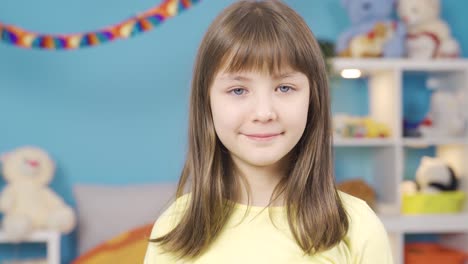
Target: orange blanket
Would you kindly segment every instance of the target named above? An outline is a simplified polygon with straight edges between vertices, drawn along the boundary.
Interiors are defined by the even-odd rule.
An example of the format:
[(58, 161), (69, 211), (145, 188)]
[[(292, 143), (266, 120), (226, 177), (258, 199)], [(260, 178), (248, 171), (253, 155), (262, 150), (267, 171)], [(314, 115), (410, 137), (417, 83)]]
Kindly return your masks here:
[(122, 263), (143, 263), (144, 257), (148, 243), (148, 241), (153, 225), (154, 224), (148, 224), (129, 231), (115, 237), (99, 245), (73, 261), (72, 264), (99, 264)]

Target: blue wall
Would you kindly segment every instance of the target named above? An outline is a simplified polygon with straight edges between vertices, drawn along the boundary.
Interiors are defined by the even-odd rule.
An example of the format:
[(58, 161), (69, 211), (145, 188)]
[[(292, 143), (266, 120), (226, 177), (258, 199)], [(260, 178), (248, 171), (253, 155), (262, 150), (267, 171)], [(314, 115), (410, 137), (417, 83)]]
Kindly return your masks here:
[[(214, 17), (233, 0), (204, 0), (190, 11), (169, 20), (157, 29), (131, 39), (111, 43), (96, 47), (66, 52), (56, 52), (21, 49), (0, 43), (0, 153), (27, 144), (37, 145), (49, 151), (59, 165), (52, 187), (70, 203), (74, 204), (70, 189), (76, 183), (120, 184), (174, 181), (178, 178), (185, 152), (188, 96), (192, 67), (196, 51), (203, 34)], [(142, 0), (138, 1), (120, 0), (97, 1), (93, 0), (71, 1), (50, 0), (34, 1), (17, 0), (13, 1), (3, 1), (0, 10), (0, 21), (39, 32), (56, 33), (70, 33), (94, 30), (119, 22), (158, 3), (154, 0)], [(303, 16), (318, 38), (336, 40), (337, 35), (348, 25), (348, 19), (338, 0), (288, 0), (287, 2)], [(468, 1), (444, 1), (443, 16), (452, 27), (454, 35), (460, 40), (464, 56), (468, 49), (468, 36), (463, 19), (468, 6)], [(334, 111), (345, 109), (357, 114), (367, 114), (367, 105), (351, 105), (346, 98), (335, 96)], [(367, 95), (361, 91), (364, 83), (349, 84), (348, 95), (365, 100)], [(73, 257), (74, 234), (65, 238), (64, 256), (66, 261)]]
[[(92, 48), (68, 52), (50, 52), (20, 49), (0, 44), (0, 121), (4, 128), (0, 130), (0, 152), (25, 144), (39, 145), (49, 151), (63, 168), (66, 177), (72, 182), (124, 184), (130, 182), (166, 181), (175, 179), (183, 161), (187, 113), (188, 92), (195, 53), (204, 32), (216, 14), (233, 1), (212, 1), (206, 0), (180, 16), (169, 20), (157, 29), (137, 37)], [(0, 20), (39, 32), (78, 32), (92, 30), (118, 22), (155, 4), (155, 0), (133, 1), (124, 0), (112, 1), (82, 1), (71, 3), (55, 0), (39, 1), (10, 1), (0, 11)], [(336, 1), (297, 1), (287, 1), (305, 17), (318, 36), (332, 38), (347, 24), (343, 19), (338, 21), (331, 15), (337, 11), (344, 13)]]
[[(72, 182), (123, 184), (128, 183), (173, 180), (177, 177), (184, 155), (188, 92), (193, 61), (199, 41), (210, 22), (219, 11), (233, 1), (225, 0), (205, 0), (188, 12), (169, 20), (157, 29), (137, 37), (96, 47), (68, 52), (58, 52), (27, 50), (0, 44), (0, 121), (3, 127), (0, 131), (0, 153), (24, 144), (35, 144), (47, 149), (62, 167), (64, 176)], [(77, 32), (91, 30), (115, 23), (155, 4), (154, 0), (132, 1), (125, 0), (111, 1), (84, 1), (69, 3), (56, 0), (39, 1), (7, 1), (5, 6), (0, 9), (0, 20), (39, 32)], [(318, 37), (335, 40), (337, 35), (349, 23), (337, 0), (308, 1), (288, 0), (289, 4), (303, 15)], [(462, 1), (444, 1), (444, 16), (452, 26), (454, 33), (462, 43), (462, 47), (468, 47), (468, 34), (463, 35), (461, 16), (468, 4)], [(351, 106), (351, 111), (362, 114), (367, 111), (366, 106)], [(360, 88), (366, 84), (352, 85), (359, 94), (349, 93), (355, 97), (364, 96)], [(345, 110), (349, 100), (342, 101), (333, 110)]]

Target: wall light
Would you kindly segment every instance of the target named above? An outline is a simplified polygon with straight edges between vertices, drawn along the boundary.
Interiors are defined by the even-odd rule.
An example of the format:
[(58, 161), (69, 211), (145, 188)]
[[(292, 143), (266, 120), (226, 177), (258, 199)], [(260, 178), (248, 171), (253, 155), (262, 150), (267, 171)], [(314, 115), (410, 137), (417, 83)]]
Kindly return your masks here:
[(345, 69), (341, 71), (341, 76), (344, 78), (349, 79), (353, 79), (360, 78), (361, 76), (361, 71), (357, 69)]

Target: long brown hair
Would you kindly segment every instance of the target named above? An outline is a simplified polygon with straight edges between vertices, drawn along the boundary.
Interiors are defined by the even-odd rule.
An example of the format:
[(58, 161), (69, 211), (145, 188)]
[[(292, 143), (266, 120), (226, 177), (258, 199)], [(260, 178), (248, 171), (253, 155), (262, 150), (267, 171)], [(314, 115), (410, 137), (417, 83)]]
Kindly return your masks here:
[(233, 177), (233, 164), (228, 152), (216, 136), (210, 105), (209, 90), (215, 75), (224, 67), (229, 73), (245, 70), (258, 70), (274, 74), (279, 71), (286, 65), (305, 74), (308, 78), (310, 85), (309, 107), (306, 128), (300, 140), (291, 152), (290, 164), (287, 176), (281, 180), (274, 190), (270, 202), (283, 195), (290, 229), (294, 238), (305, 254), (313, 254), (331, 248), (343, 239), (348, 229), (348, 219), (335, 186), (332, 159), (331, 118), (327, 75), (324, 61), (318, 43), (304, 20), (293, 10), (279, 1), (237, 1), (222, 12), (213, 22), (204, 36), (195, 61), (190, 103), (188, 142), (188, 152), (176, 193), (177, 199), (183, 195), (186, 185), (190, 182), (191, 197), (184, 214), (174, 229), (165, 235), (150, 241), (159, 243), (166, 250), (172, 252), (180, 258), (194, 258), (201, 255), (218, 235), (229, 218), (233, 209), (233, 204), (227, 201), (236, 201), (238, 197), (239, 179)]

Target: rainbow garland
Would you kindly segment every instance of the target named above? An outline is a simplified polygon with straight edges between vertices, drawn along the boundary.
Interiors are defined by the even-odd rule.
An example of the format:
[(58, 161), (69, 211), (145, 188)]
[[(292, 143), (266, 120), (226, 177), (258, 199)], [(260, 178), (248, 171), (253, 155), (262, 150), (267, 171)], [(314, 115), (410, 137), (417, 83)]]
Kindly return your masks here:
[(113, 26), (97, 31), (83, 33), (62, 35), (50, 35), (33, 33), (15, 26), (0, 23), (0, 40), (12, 45), (24, 48), (31, 48), (51, 50), (69, 50), (87, 47), (91, 47), (120, 39), (125, 39), (150, 30), (164, 22), (167, 19), (175, 16), (188, 9), (194, 4), (202, 0), (165, 0), (160, 5), (138, 15)]

